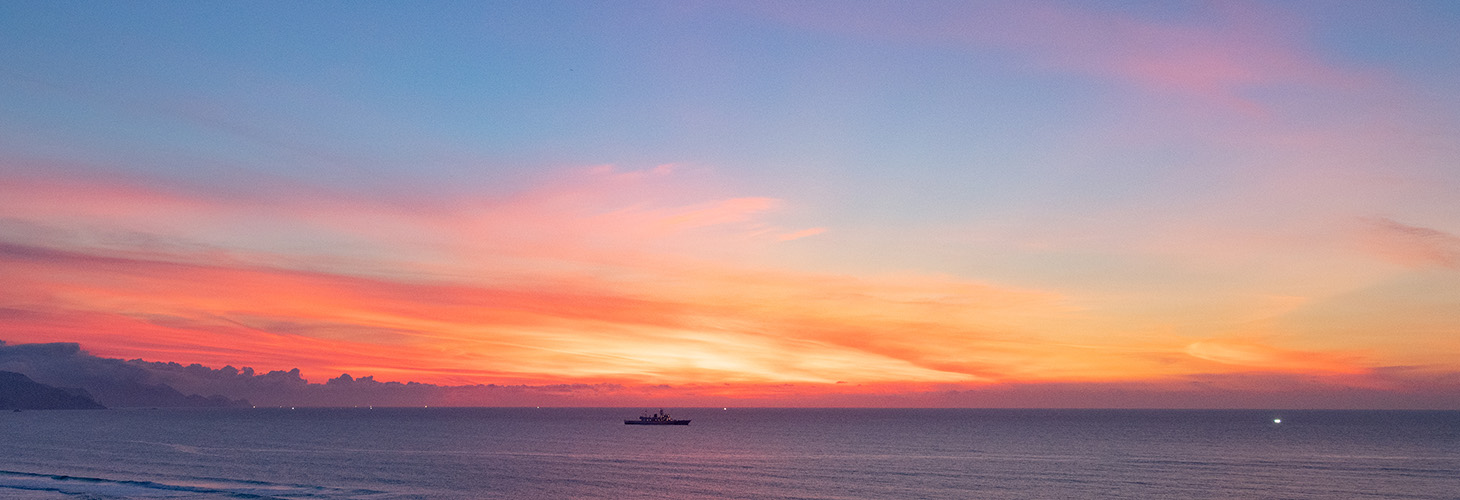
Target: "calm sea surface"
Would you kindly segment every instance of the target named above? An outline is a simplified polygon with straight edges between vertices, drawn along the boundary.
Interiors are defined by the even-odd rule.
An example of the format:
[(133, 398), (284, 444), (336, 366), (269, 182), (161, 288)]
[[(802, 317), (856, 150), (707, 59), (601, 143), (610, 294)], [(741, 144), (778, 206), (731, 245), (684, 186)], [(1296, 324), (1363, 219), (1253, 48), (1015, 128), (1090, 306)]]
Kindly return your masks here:
[(639, 416), (641, 409), (494, 409), (468, 408), (368, 409), (300, 409), (35, 411), (0, 414), (0, 498), (132, 498), (431, 499), (710, 498), (784, 499), (1225, 498), (1387, 498), (1460, 499), (1460, 412), (792, 409), (671, 409), (677, 418), (693, 418), (691, 426), (624, 426), (621, 419)]

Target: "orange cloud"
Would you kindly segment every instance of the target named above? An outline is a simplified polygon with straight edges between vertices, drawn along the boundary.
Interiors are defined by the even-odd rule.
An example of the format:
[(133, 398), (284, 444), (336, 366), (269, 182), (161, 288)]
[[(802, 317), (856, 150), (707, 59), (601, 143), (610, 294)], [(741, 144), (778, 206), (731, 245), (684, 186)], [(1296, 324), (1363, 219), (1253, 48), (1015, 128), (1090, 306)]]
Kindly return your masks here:
[(1362, 366), (1355, 357), (1336, 354), (1281, 349), (1253, 341), (1227, 340), (1212, 339), (1191, 343), (1186, 348), (1186, 353), (1194, 357), (1227, 365), (1234, 365), (1246, 369), (1272, 372), (1361, 374), (1369, 371), (1366, 367)]

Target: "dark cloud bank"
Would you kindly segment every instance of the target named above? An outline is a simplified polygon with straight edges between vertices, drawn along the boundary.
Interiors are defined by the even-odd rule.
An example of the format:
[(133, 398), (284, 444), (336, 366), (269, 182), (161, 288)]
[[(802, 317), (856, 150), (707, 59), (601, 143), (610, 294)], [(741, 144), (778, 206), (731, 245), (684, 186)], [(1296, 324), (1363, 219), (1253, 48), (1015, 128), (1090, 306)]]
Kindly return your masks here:
[(275, 406), (418, 406), (427, 405), (460, 406), (572, 405), (584, 399), (591, 404), (593, 394), (618, 392), (623, 387), (610, 384), (573, 384), (530, 386), (477, 385), (449, 386), (416, 383), (380, 382), (369, 376), (357, 378), (344, 374), (325, 383), (310, 383), (302, 377), (298, 369), (260, 373), (249, 367), (239, 369), (231, 366), (215, 369), (198, 364), (184, 365), (173, 362), (155, 362), (97, 357), (83, 351), (77, 343), (9, 344), (0, 341), (0, 371), (21, 373), (39, 383), (51, 386), (83, 389), (98, 402), (109, 407), (204, 407)]
[(208, 397), (184, 394), (153, 376), (144, 363), (96, 357), (80, 350), (77, 343), (64, 343), (7, 345), (0, 340), (0, 371), (23, 374), (38, 383), (54, 387), (78, 389), (97, 402), (110, 407), (219, 407), (248, 405), (248, 401), (232, 399), (218, 395)]

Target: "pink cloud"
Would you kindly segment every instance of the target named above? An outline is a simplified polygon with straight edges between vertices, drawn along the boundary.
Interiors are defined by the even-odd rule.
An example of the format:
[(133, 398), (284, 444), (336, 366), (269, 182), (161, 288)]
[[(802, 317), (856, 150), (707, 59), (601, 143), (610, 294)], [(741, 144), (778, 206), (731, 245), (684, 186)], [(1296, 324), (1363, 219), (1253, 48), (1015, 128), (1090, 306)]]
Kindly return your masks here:
[(1364, 249), (1380, 257), (1405, 266), (1418, 268), (1435, 267), (1453, 269), (1460, 269), (1460, 236), (1429, 228), (1404, 224), (1384, 217), (1362, 218), (1363, 227), (1360, 236), (1360, 242)]
[(29, 218), (47, 217), (90, 218), (155, 217), (171, 213), (199, 211), (209, 205), (205, 200), (195, 197), (184, 196), (147, 186), (128, 178), (98, 176), (84, 177), (7, 174), (0, 177), (0, 215)]
[(1148, 88), (1221, 99), (1239, 99), (1244, 86), (1278, 84), (1329, 85), (1350, 83), (1353, 78), (1326, 65), (1293, 38), (1305, 30), (1268, 6), (1248, 3), (1219, 5), (1210, 24), (1140, 20), (1120, 15), (1049, 6), (1035, 7), (1024, 13), (1039, 31), (1016, 34), (1005, 41), (1015, 46), (1030, 49), (1040, 58), (1053, 65), (1121, 80)]
[(282, 254), (304, 266), (386, 267), (416, 271), (460, 273), (486, 256), (495, 256), (498, 268), (510, 261), (569, 261), (592, 265), (632, 262), (655, 254), (659, 259), (686, 258), (702, 253), (729, 255), (774, 243), (787, 231), (772, 221), (786, 204), (773, 198), (729, 195), (706, 171), (664, 164), (649, 169), (626, 171), (610, 166), (566, 170), (538, 184), (513, 193), (440, 199), (370, 199), (352, 193), (253, 185), (226, 196), (159, 185), (139, 179), (105, 179), (99, 183), (80, 178), (0, 175), (0, 216), (29, 225), (28, 235), (10, 234), (11, 241), (62, 243), (121, 251), (139, 239), (185, 251), (208, 248), (238, 257), (266, 259), (277, 265)]
[(734, 198), (691, 207), (679, 207), (674, 213), (666, 215), (662, 220), (662, 225), (673, 228), (691, 228), (747, 221), (758, 214), (764, 213), (778, 206), (779, 201), (771, 198), (755, 197), (751, 198)]
[(1075, 4), (1015, 1), (938, 4), (912, 10), (901, 4), (859, 3), (828, 9), (808, 4), (777, 2), (760, 5), (759, 12), (774, 19), (805, 28), (908, 43), (950, 45), (973, 51), (1005, 50), (1024, 57), (1032, 66), (1093, 76), (1130, 84), (1144, 89), (1195, 96), (1250, 110), (1257, 106), (1241, 95), (1248, 86), (1280, 84), (1347, 86), (1361, 79), (1327, 65), (1298, 39), (1305, 31), (1301, 24), (1272, 7), (1255, 3), (1225, 3), (1212, 6), (1201, 21), (1143, 19)]
[(782, 234), (776, 238), (782, 241), (790, 241), (813, 236), (825, 233), (827, 229), (823, 227), (815, 227), (789, 233)]

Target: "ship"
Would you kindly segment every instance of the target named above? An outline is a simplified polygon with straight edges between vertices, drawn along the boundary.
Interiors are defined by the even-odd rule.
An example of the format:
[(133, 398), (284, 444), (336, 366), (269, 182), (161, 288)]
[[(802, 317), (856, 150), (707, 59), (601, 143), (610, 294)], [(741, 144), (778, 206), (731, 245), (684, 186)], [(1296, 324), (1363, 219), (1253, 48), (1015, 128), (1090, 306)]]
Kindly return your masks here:
[(625, 419), (623, 424), (630, 425), (689, 425), (690, 419), (678, 420), (674, 419), (662, 409), (653, 415), (646, 415), (638, 417), (638, 419)]

